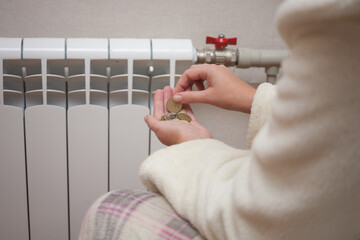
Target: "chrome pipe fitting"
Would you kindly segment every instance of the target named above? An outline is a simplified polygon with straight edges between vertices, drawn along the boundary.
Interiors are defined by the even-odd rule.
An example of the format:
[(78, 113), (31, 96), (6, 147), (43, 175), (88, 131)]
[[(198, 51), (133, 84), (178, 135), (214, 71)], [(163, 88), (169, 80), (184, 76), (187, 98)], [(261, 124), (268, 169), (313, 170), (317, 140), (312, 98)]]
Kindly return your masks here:
[(206, 48), (202, 50), (197, 50), (197, 64), (205, 63), (212, 64), (221, 64), (227, 66), (235, 66), (237, 62), (237, 50), (235, 49), (212, 49)]
[(232, 66), (236, 66), (238, 68), (261, 67), (266, 67), (264, 68), (273, 67), (280, 67), (282, 61), (285, 57), (289, 56), (289, 51), (285, 50), (260, 50), (244, 48), (232, 49), (212, 49), (206, 48), (202, 50), (196, 50), (196, 63), (199, 64), (205, 63), (212, 64), (222, 64), (228, 67)]

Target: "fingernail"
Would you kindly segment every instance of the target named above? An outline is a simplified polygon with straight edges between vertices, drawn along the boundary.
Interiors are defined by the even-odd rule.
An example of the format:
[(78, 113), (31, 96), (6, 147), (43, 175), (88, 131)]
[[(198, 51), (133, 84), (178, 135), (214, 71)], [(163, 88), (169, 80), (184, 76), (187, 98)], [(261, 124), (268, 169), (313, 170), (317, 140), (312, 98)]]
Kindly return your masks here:
[(174, 101), (177, 102), (181, 102), (182, 101), (182, 97), (179, 95), (175, 95), (173, 98)]

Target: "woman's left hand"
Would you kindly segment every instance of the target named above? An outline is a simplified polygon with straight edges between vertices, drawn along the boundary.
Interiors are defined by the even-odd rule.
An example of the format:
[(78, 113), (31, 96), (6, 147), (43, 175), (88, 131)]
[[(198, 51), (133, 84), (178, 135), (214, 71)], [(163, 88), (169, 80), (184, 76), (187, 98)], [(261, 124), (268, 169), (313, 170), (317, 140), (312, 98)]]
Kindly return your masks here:
[(160, 141), (164, 144), (169, 146), (170, 145), (177, 144), (191, 140), (199, 139), (204, 138), (213, 138), (209, 131), (198, 123), (189, 105), (183, 105), (183, 107), (186, 111), (186, 113), (193, 119), (188, 123), (177, 121), (172, 120), (166, 121), (161, 121), (161, 117), (168, 112), (166, 108), (166, 103), (169, 99), (173, 97), (173, 93), (172, 88), (168, 86), (161, 90), (156, 90), (154, 97), (154, 107), (153, 116), (149, 115), (145, 116), (145, 121), (150, 129), (155, 133)]

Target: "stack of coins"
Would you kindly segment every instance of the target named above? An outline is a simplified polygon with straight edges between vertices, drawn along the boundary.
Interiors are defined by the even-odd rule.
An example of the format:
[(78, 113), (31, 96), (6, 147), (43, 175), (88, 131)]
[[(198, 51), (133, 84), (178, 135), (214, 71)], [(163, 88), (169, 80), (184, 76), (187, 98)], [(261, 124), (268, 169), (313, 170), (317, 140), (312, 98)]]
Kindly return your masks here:
[(167, 101), (166, 106), (168, 112), (170, 112), (166, 114), (161, 117), (161, 120), (164, 121), (171, 120), (175, 120), (189, 123), (192, 120), (190, 116), (186, 114), (186, 110), (183, 108), (182, 104), (174, 102), (172, 98), (171, 98)]

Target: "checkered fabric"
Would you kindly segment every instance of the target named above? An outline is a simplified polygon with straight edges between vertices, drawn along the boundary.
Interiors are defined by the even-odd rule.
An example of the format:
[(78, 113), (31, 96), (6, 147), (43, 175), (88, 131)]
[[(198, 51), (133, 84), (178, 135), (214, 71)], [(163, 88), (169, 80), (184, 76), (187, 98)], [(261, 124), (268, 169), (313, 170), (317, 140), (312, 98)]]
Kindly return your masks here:
[(122, 191), (114, 191), (106, 194), (98, 199), (89, 209), (84, 219), (80, 233), (79, 240), (121, 240), (144, 239), (148, 240), (163, 239), (183, 240), (188, 239), (204, 239), (191, 224), (176, 214), (164, 197), (155, 194), (150, 192), (137, 190), (124, 190)]

